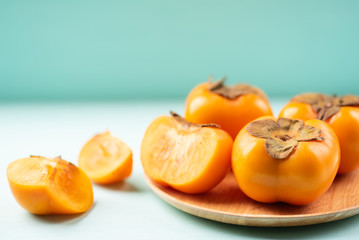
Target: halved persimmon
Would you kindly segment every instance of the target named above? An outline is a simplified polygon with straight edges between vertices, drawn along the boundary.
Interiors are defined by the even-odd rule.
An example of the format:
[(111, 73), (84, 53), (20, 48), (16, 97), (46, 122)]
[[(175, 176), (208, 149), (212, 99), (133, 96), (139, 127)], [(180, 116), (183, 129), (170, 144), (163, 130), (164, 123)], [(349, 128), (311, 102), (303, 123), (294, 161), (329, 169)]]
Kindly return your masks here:
[(7, 171), (7, 176), (12, 193), (19, 204), (25, 209), (34, 214), (42, 215), (55, 214), (68, 214), (81, 213), (86, 211), (92, 206), (93, 200), (93, 191), (91, 181), (83, 171), (71, 163), (61, 159), (60, 157), (54, 158), (48, 158), (37, 156), (30, 157), (17, 160), (9, 164)]
[(249, 122), (259, 117), (268, 115), (271, 116), (273, 115), (269, 102), (265, 93), (259, 88), (246, 84), (238, 84), (231, 86), (226, 86), (223, 79), (213, 83), (211, 77), (209, 82), (203, 83), (197, 86), (191, 91), (186, 100), (185, 119), (191, 122), (199, 124), (213, 123), (217, 124), (231, 135), (233, 139), (234, 139), (239, 131)]
[(151, 123), (147, 129), (142, 142), (141, 149), (141, 160), (145, 173), (152, 179), (162, 185), (168, 185), (180, 191), (187, 193), (200, 193), (208, 191), (218, 184), (225, 176), (230, 167), (231, 151), (233, 141), (229, 134), (212, 124), (197, 125), (188, 122), (176, 114), (172, 113), (172, 116), (160, 116)]
[(121, 181), (130, 176), (132, 171), (132, 165), (133, 161), (132, 156), (132, 150), (121, 140), (111, 135), (109, 131), (96, 135), (85, 144), (80, 153), (79, 158), (79, 167), (83, 169), (90, 178), (94, 181), (101, 184), (108, 184)]

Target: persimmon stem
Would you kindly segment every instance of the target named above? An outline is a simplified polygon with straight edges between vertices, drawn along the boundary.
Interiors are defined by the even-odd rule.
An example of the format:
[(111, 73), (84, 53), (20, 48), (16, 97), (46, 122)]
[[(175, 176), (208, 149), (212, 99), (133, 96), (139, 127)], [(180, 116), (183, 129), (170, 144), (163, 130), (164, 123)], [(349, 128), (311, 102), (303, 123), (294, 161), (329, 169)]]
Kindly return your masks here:
[(337, 95), (330, 96), (325, 94), (313, 93), (304, 93), (306, 94), (301, 94), (294, 97), (291, 101), (296, 102), (300, 102), (309, 104), (318, 115), (317, 119), (325, 121), (335, 114), (340, 111), (341, 107), (348, 106), (359, 106), (359, 97), (352, 95), (346, 95), (342, 97), (338, 97)]
[(225, 98), (232, 100), (234, 100), (243, 95), (250, 94), (254, 94), (266, 100), (268, 100), (266, 95), (263, 91), (258, 88), (255, 87), (248, 84), (238, 84), (231, 86), (227, 86), (224, 84), (226, 80), (226, 76), (218, 80), (214, 83), (212, 82), (212, 78), (211, 76), (209, 80), (210, 86), (208, 90), (213, 93), (217, 94)]
[(197, 124), (189, 122), (184, 118), (182, 117), (178, 114), (172, 111), (170, 111), (171, 116), (177, 121), (181, 123), (185, 128), (195, 127), (198, 128), (209, 127), (216, 128), (220, 128), (220, 126), (216, 124), (211, 123), (209, 124)]

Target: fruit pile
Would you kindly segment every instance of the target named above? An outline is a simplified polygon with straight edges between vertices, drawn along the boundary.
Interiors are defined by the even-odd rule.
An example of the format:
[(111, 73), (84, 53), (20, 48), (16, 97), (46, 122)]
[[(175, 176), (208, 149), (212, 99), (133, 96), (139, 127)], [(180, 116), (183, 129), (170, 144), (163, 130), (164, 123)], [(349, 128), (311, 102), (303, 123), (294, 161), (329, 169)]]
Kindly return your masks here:
[(314, 201), (328, 190), (337, 174), (350, 173), (359, 167), (359, 97), (350, 95), (340, 97), (314, 93), (306, 93), (293, 97), (281, 111), (278, 118), (274, 117), (266, 94), (258, 88), (245, 84), (226, 86), (223, 79), (216, 82), (211, 81), (199, 85), (193, 89), (187, 97), (184, 118), (174, 113), (169, 116), (160, 116), (150, 124), (144, 136), (141, 147), (141, 161), (146, 175), (159, 184), (170, 187), (186, 193), (202, 193), (210, 190), (222, 181), (231, 168), (241, 190), (249, 197), (257, 201), (266, 203), (283, 202), (295, 205), (304, 205)]

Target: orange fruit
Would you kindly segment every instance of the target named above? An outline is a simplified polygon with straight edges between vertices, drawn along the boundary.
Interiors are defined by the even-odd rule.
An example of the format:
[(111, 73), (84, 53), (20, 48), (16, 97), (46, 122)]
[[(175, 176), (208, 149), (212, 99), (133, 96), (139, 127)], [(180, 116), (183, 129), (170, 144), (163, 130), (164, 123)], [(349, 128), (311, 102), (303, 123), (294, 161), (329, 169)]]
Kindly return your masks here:
[(79, 167), (84, 170), (87, 175), (95, 182), (102, 184), (108, 184), (121, 181), (130, 176), (132, 171), (132, 150), (123, 142), (119, 139), (111, 135), (107, 130), (106, 132), (96, 135), (87, 142), (82, 149), (79, 156)]
[(91, 181), (83, 171), (71, 163), (61, 159), (60, 157), (54, 158), (48, 158), (37, 156), (28, 157), (17, 160), (9, 164), (7, 170), (7, 176), (12, 193), (19, 204), (25, 209), (34, 214), (44, 215), (51, 214), (68, 214), (81, 213), (86, 211), (92, 206), (93, 200), (93, 193)]

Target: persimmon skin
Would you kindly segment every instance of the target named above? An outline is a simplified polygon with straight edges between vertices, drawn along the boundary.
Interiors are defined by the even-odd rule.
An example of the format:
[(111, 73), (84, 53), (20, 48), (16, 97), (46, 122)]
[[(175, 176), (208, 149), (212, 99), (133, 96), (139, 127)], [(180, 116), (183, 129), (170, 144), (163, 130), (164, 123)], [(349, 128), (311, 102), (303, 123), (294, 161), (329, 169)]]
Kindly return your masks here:
[(109, 131), (96, 135), (87, 142), (83, 147), (79, 155), (79, 167), (82, 168), (92, 181), (101, 184), (110, 184), (122, 181), (131, 175), (133, 162), (132, 151), (123, 141), (111, 135)]
[[(251, 136), (245, 126), (240, 132), (234, 142), (232, 154), (232, 169), (239, 186), (244, 193), (251, 198), (257, 201), (266, 203), (285, 202), (294, 205), (305, 205), (314, 201), (327, 191), (331, 185), (336, 175), (340, 162), (340, 150), (338, 140), (334, 132), (329, 125), (322, 121), (313, 119), (306, 121), (305, 124), (320, 129), (325, 140), (323, 142), (317, 141), (299, 142), (294, 151), (286, 159), (276, 159), (272, 157), (266, 152), (265, 145), (265, 139)], [(275, 119), (270, 117), (263, 117), (262, 119)]]
[[(93, 201), (93, 191), (91, 181), (83, 171), (72, 164), (60, 159), (46, 159), (42, 157), (29, 157), (31, 158), (20, 159), (9, 164), (7, 171), (7, 175), (10, 188), (15, 198), (19, 205), (31, 213), (38, 215), (63, 214), (75, 214), (85, 212), (91, 208)], [(32, 179), (31, 175), (27, 176), (26, 174), (19, 176), (13, 176), (16, 172), (16, 165), (21, 161), (26, 164), (26, 159), (37, 158), (39, 165), (48, 160), (55, 164), (46, 164), (42, 171), (43, 179), (35, 183), (31, 183), (27, 184), (23, 182), (22, 183), (17, 180), (19, 177)], [(75, 193), (82, 199), (76, 199), (76, 197), (68, 196)], [(47, 170), (49, 173), (47, 176)]]
[(126, 159), (115, 171), (110, 173), (110, 174), (99, 177), (95, 179), (92, 180), (95, 182), (101, 184), (110, 184), (123, 181), (131, 175), (132, 171), (133, 161), (132, 154), (126, 158)]
[(202, 83), (194, 88), (189, 94), (186, 100), (185, 114), (185, 118), (190, 122), (202, 124), (203, 123), (214, 123), (219, 125), (223, 129), (230, 134), (233, 139), (234, 139), (243, 126), (249, 122), (259, 117), (268, 115), (273, 117), (273, 114), (269, 102), (261, 97), (251, 93), (240, 96), (238, 98), (231, 100), (210, 91), (209, 88), (211, 83)]
[(359, 168), (359, 107), (342, 107), (340, 111), (329, 119), (328, 120), (329, 125), (331, 126), (338, 137), (341, 149), (341, 163), (338, 172), (341, 174), (349, 173)]
[(318, 115), (309, 104), (297, 102), (288, 102), (280, 112), (278, 118), (284, 118), (299, 119), (305, 121), (312, 119), (316, 119)]
[[(353, 171), (359, 168), (359, 107), (355, 107), (345, 106), (346, 107), (341, 107), (339, 111), (331, 117), (325, 121), (332, 127), (338, 138), (341, 150), (341, 159), (338, 174), (345, 174)], [(290, 102), (284, 106), (279, 115), (281, 117), (301, 119), (305, 121), (310, 119), (314, 119), (319, 115), (314, 112), (312, 108), (309, 104), (296, 102)]]
[[(160, 116), (153, 121), (146, 130), (141, 146), (141, 161), (145, 174), (155, 181), (159, 184), (171, 187), (182, 192), (191, 194), (207, 192), (217, 185), (225, 176), (230, 168), (230, 161), (233, 141), (229, 134), (218, 128), (213, 128), (207, 127), (195, 129), (183, 129), (172, 117), (166, 116)], [(212, 146), (207, 151), (206, 144)]]

